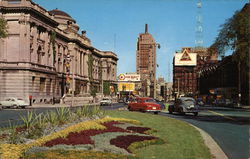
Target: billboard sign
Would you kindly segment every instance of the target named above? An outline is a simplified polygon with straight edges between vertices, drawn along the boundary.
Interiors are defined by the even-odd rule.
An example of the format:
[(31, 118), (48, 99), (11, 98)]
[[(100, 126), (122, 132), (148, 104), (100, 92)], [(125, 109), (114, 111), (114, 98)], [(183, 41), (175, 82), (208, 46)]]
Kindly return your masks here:
[(118, 91), (135, 91), (135, 83), (119, 83), (118, 86)]
[(175, 66), (196, 66), (197, 64), (197, 53), (190, 53), (188, 50), (184, 49), (185, 50), (181, 53), (176, 53), (175, 55), (175, 59), (174, 57), (175, 61), (174, 62)]
[(131, 73), (126, 73), (124, 74), (120, 74), (118, 77), (118, 81), (125, 81), (123, 82), (130, 81), (134, 81), (132, 82), (140, 81), (140, 75), (139, 74)]

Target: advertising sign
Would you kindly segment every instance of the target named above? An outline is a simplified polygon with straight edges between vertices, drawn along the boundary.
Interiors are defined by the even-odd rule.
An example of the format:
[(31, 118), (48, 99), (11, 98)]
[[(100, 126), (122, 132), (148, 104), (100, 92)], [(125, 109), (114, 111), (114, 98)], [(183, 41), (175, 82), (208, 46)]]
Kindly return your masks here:
[(176, 53), (175, 56), (175, 66), (196, 66), (197, 64), (197, 54), (195, 53)]
[(119, 83), (118, 86), (118, 91), (134, 91), (135, 89), (135, 84), (133, 83)]
[(125, 74), (120, 74), (118, 77), (118, 81), (140, 81), (140, 75), (138, 74), (133, 73), (135, 74), (132, 73), (127, 73)]

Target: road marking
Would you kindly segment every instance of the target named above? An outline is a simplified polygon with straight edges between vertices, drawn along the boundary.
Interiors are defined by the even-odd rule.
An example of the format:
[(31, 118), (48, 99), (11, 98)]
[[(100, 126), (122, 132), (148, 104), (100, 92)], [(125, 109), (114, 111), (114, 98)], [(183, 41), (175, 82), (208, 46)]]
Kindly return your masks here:
[(223, 117), (227, 119), (229, 119), (235, 121), (237, 121), (235, 119), (230, 117), (226, 116), (223, 114), (213, 111), (209, 111), (211, 110), (207, 111), (210, 112), (210, 113), (218, 115)]

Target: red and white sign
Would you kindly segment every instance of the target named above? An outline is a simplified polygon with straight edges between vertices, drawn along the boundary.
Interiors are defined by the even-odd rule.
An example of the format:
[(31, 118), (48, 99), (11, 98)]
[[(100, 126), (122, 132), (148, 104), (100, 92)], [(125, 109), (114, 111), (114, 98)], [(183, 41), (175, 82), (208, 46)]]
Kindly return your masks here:
[(118, 77), (118, 81), (140, 81), (140, 75), (138, 74), (131, 74), (133, 73), (129, 74), (128, 73), (124, 74), (120, 74)]

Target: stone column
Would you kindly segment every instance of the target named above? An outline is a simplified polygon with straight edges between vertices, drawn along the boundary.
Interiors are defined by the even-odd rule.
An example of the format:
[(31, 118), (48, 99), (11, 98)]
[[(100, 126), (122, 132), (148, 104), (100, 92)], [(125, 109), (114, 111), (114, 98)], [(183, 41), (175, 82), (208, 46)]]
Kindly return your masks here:
[(20, 33), (19, 31), (20, 37), (19, 41), (20, 43), (19, 47), (20, 46), (19, 50), (20, 48), (19, 55), (19, 61), (26, 62), (24, 61), (28, 62), (29, 60), (29, 54), (30, 50), (29, 46), (30, 42), (30, 23), (28, 21), (27, 16), (26, 18), (25, 14), (24, 15), (23, 13), (19, 19), (19, 25)]
[(31, 54), (31, 62), (36, 63), (37, 63), (37, 49), (38, 51), (37, 41), (38, 35), (37, 26), (35, 26), (37, 25), (33, 26), (31, 30), (33, 38), (33, 43), (32, 47), (33, 51)]

